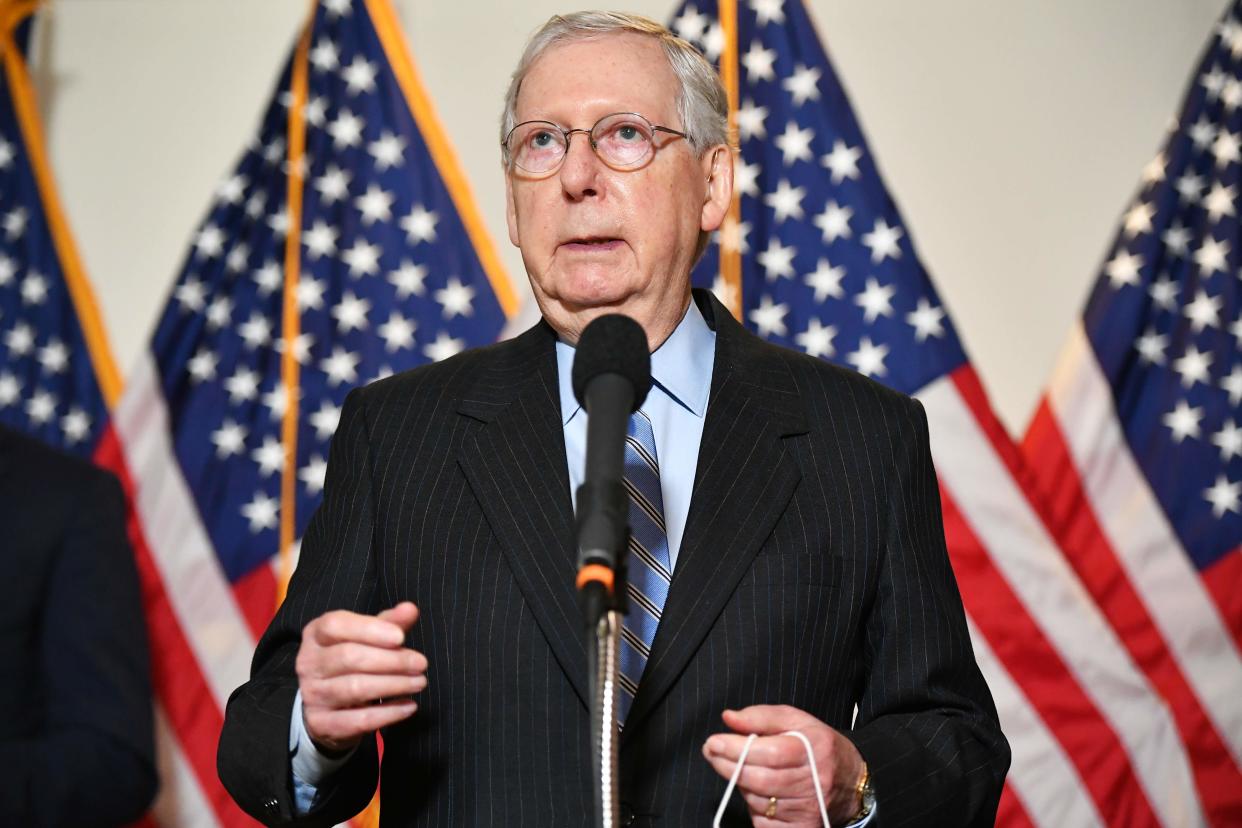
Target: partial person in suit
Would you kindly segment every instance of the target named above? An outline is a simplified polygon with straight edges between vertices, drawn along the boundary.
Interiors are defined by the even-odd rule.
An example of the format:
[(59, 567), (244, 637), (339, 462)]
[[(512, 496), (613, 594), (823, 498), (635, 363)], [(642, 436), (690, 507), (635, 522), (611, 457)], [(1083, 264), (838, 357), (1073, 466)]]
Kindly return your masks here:
[(0, 609), (0, 777), (0, 826), (119, 826), (140, 818), (151, 802), (157, 787), (147, 641), (137, 574), (125, 529), (125, 509), (121, 489), (113, 475), (0, 425), (0, 574), (7, 588)]
[[(791, 729), (809, 738), (834, 824), (991, 825), (1010, 757), (991, 698), (975, 662), (944, 539), (924, 414), (920, 404), (849, 371), (765, 343), (742, 328), (710, 294), (690, 290), (690, 269), (726, 215), (733, 186), (724, 92), (713, 69), (694, 49), (651, 20), (608, 12), (555, 17), (532, 37), (510, 85), (502, 127), (509, 235), (520, 250), (544, 320), (520, 337), (378, 382), (349, 395), (334, 439), (323, 504), (310, 523), (288, 597), (256, 650), (251, 679), (230, 698), (218, 756), (221, 779), (244, 809), (270, 824), (330, 825), (361, 810), (380, 781), (385, 826), (583, 826), (592, 820), (586, 649), (576, 604), (573, 493), (583, 474), (585, 419), (569, 387), (574, 344), (587, 323), (603, 313), (624, 312), (643, 325), (652, 354), (654, 387), (632, 423), (625, 477), (632, 482), (630, 572), (639, 592), (625, 621), (620, 786), (624, 825), (708, 826), (747, 734), (758, 734), (724, 823), (781, 826), (819, 824), (807, 756)], [(375, 732), (385, 739), (381, 770)]]

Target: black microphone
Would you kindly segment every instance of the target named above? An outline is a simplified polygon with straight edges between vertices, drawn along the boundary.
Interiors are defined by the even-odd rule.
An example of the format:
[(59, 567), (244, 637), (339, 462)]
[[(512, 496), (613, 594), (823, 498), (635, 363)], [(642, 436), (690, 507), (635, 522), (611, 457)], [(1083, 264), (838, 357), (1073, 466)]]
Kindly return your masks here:
[(641, 326), (627, 315), (611, 314), (596, 318), (584, 329), (577, 346), (572, 370), (572, 383), (575, 396), (588, 415), (584, 481), (577, 491), (578, 583), (587, 625), (593, 628), (610, 602), (617, 603), (616, 589), (624, 579), (621, 551), (626, 548), (628, 532), (628, 502), (623, 486), (624, 446), (629, 416), (643, 403), (651, 386), (650, 359), (646, 336)]

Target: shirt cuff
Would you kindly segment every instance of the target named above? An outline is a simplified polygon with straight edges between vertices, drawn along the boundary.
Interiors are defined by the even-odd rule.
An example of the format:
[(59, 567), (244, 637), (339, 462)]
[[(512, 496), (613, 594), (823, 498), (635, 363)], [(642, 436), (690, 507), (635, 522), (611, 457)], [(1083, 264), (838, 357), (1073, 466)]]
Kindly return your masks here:
[(312, 796), (323, 783), (352, 757), (356, 747), (340, 757), (327, 756), (319, 750), (307, 732), (303, 721), (302, 698), (299, 690), (295, 696), (289, 734), (289, 747), (295, 792), (299, 791), (299, 782), (304, 787), (311, 789)]

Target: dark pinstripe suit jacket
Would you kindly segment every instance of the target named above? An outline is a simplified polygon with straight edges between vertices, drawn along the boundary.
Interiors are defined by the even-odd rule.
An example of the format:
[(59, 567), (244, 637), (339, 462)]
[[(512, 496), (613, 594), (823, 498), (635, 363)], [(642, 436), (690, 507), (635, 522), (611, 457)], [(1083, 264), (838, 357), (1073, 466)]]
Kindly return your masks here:
[[(976, 666), (947, 557), (924, 415), (919, 404), (850, 372), (763, 342), (741, 328), (715, 300), (696, 291), (696, 300), (717, 333), (716, 360), (692, 503), (665, 613), (621, 742), (622, 798), (636, 825), (707, 826), (724, 786), (699, 753), (707, 736), (722, 729), (719, 711), (755, 703), (794, 704), (850, 735), (871, 767), (882, 824), (990, 825), (1010, 756), (989, 693)], [(584, 826), (592, 819), (585, 651), (574, 590), (573, 522), (558, 398), (553, 332), (542, 323), (519, 338), (379, 382), (350, 395), (334, 440), (324, 503), (312, 520), (289, 596), (257, 648), (251, 680), (229, 702), (219, 756), (220, 777), (245, 810), (271, 824), (292, 819), (287, 735), (296, 682), (293, 667), (301, 627), (333, 607), (372, 613), (409, 598), (423, 610), (408, 643), (428, 656), (430, 683), (413, 718), (384, 732), (381, 816), (389, 826)], [(377, 746), (367, 739), (304, 824), (328, 825), (360, 810), (374, 790)], [(749, 824), (737, 796), (729, 824)]]

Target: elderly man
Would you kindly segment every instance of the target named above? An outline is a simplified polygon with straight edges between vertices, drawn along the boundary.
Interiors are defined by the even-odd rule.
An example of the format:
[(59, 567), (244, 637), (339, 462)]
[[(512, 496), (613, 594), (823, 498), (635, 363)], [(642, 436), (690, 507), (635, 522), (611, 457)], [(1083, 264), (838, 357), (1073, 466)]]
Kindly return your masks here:
[(631, 604), (622, 656), (621, 794), (624, 824), (708, 825), (748, 734), (757, 734), (725, 822), (763, 826), (820, 824), (811, 767), (795, 729), (808, 738), (833, 823), (984, 825), (992, 822), (1010, 754), (974, 658), (946, 554), (924, 417), (920, 405), (850, 372), (764, 343), (744, 330), (713, 297), (690, 290), (690, 271), (709, 234), (722, 224), (733, 190), (724, 93), (711, 67), (691, 47), (648, 19), (587, 12), (551, 19), (529, 42), (508, 93), (503, 129), (509, 235), (520, 249), (544, 321), (517, 339), (378, 382), (349, 396), (333, 446), (324, 503), (312, 521), (288, 598), (258, 648), (252, 678), (230, 701), (220, 752), (220, 776), (245, 810), (270, 823), (332, 824), (360, 810), (375, 790), (378, 760), (375, 731), (384, 733), (381, 811), (386, 825), (582, 826), (592, 815), (585, 644), (575, 604), (572, 494), (583, 473), (585, 418), (568, 387), (574, 344), (587, 323), (603, 313), (625, 313), (643, 325), (652, 354), (653, 389), (631, 425), (625, 477), (632, 482)]

